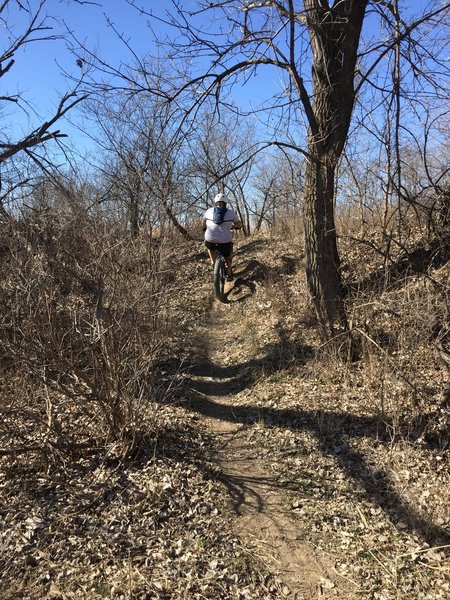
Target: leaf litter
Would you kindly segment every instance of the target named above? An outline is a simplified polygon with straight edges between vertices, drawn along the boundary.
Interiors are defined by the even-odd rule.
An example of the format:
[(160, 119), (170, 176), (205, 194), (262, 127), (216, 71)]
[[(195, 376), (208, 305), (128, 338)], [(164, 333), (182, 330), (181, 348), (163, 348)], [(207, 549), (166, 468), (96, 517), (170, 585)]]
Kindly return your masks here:
[[(260, 240), (257, 253), (244, 241), (237, 245), (236, 279), (229, 294), (229, 305), (212, 305), (208, 265), (186, 251), (190, 280), (181, 272), (174, 275), (177, 292), (167, 304), (167, 364), (161, 372), (172, 392), (153, 408), (158, 412), (158, 432), (137, 457), (114, 458), (114, 447), (92, 456), (88, 453), (46, 469), (33, 457), (2, 457), (2, 522), (0, 527), (2, 598), (291, 598), (444, 599), (450, 595), (449, 543), (448, 426), (440, 395), (447, 381), (438, 362), (422, 339), (396, 349), (371, 345), (363, 362), (343, 365), (318, 339), (301, 272), (301, 249), (273, 238)], [(270, 549), (252, 539), (252, 520), (238, 521), (229, 510), (229, 490), (221, 479), (217, 456), (218, 437), (193, 407), (194, 368), (211, 361), (216, 368), (209, 385), (221, 380), (240, 429), (240, 441), (275, 483), (299, 544), (310, 544), (332, 567), (307, 594), (286, 585), (281, 572), (269, 565)], [(228, 323), (221, 347), (208, 348), (207, 337), (211, 309)], [(384, 335), (398, 336), (399, 324), (388, 309), (375, 322)], [(398, 307), (397, 289), (381, 298), (383, 308)], [(416, 277), (407, 283), (409, 297), (425, 287)], [(180, 249), (165, 257), (169, 266), (175, 266)], [(446, 282), (449, 270), (434, 274)], [(425, 412), (434, 415), (425, 423), (419, 420)], [(251, 460), (243, 468), (252, 475)]]

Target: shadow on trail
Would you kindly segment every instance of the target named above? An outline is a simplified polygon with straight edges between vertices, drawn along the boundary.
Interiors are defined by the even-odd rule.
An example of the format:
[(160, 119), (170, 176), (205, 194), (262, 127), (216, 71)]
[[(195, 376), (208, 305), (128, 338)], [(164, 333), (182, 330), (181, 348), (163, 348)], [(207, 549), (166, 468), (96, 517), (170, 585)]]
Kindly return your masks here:
[[(278, 371), (285, 362), (285, 352), (305, 362), (313, 356), (312, 348), (307, 346), (285, 347), (281, 331), (279, 343), (267, 345), (262, 358), (248, 361), (239, 365), (224, 366), (205, 361), (192, 368), (192, 378), (189, 383), (191, 391), (188, 409), (211, 418), (247, 426), (258, 422), (295, 431), (307, 430), (315, 436), (324, 455), (331, 456), (347, 477), (357, 482), (365, 495), (385, 512), (393, 523), (404, 522), (409, 530), (418, 534), (430, 545), (450, 545), (450, 533), (423, 516), (396, 491), (394, 483), (386, 470), (372, 468), (363, 453), (352, 447), (351, 440), (365, 437), (386, 445), (392, 443), (393, 424), (376, 416), (359, 416), (343, 411), (299, 410), (279, 409), (239, 405), (234, 407), (211, 399), (238, 392), (251, 386), (262, 372), (266, 375)], [(250, 495), (250, 503), (262, 510), (263, 498), (255, 498), (254, 484), (270, 486), (300, 492), (295, 481), (279, 483), (276, 479), (252, 480), (250, 486), (245, 477), (220, 477), (229, 490), (236, 513)], [(427, 420), (435, 417), (435, 413), (422, 416), (415, 432), (408, 431), (410, 439), (418, 438), (423, 432)], [(429, 438), (429, 450), (441, 450), (440, 440)]]
[[(388, 433), (388, 424), (381, 422), (379, 418), (367, 416), (356, 416), (346, 412), (330, 411), (292, 410), (242, 406), (230, 406), (208, 399), (202, 393), (202, 398), (191, 400), (190, 405), (191, 410), (216, 419), (247, 425), (258, 422), (295, 431), (308, 430), (315, 436), (324, 455), (331, 456), (348, 477), (362, 484), (366, 496), (386, 513), (393, 523), (402, 522), (406, 524), (410, 531), (418, 534), (430, 545), (450, 545), (450, 533), (422, 516), (397, 492), (389, 474), (383, 469), (376, 470), (371, 467), (362, 453), (351, 446), (349, 438), (368, 437), (383, 443), (391, 443)], [(237, 513), (248, 489), (246, 478), (239, 477), (224, 480), (234, 502), (234, 508)], [(299, 491), (294, 482), (279, 484), (276, 480), (268, 479), (258, 483), (295, 491)], [(262, 506), (262, 498), (258, 504)]]
[[(291, 275), (297, 272), (300, 263), (303, 258), (302, 255), (282, 255), (278, 257), (278, 264), (271, 266), (265, 264), (254, 258), (247, 261), (243, 268), (237, 268), (235, 272), (235, 282), (233, 286), (226, 294), (226, 303), (236, 303), (241, 302), (255, 293), (257, 285), (262, 282), (269, 281), (273, 284), (287, 275)], [(256, 240), (253, 247), (251, 243), (235, 253), (237, 255), (248, 252), (250, 245), (254, 250), (260, 246)]]
[[(316, 438), (322, 455), (330, 456), (347, 477), (357, 483), (358, 494), (362, 493), (372, 502), (380, 507), (393, 523), (403, 522), (410, 532), (416, 532), (429, 546), (450, 544), (450, 533), (419, 513), (395, 488), (394, 482), (386, 469), (372, 467), (364, 454), (353, 446), (351, 442), (359, 438), (365, 438), (386, 445), (392, 444), (392, 432), (399, 429), (387, 417), (355, 415), (345, 411), (301, 410), (280, 409), (241, 405), (235, 406), (227, 405), (213, 399), (236, 393), (252, 386), (261, 375), (267, 376), (280, 370), (293, 360), (298, 364), (310, 360), (314, 355), (313, 348), (299, 343), (293, 344), (280, 326), (278, 341), (267, 345), (261, 352), (259, 357), (237, 365), (217, 365), (206, 359), (191, 367), (192, 378), (186, 382), (190, 388), (188, 409), (211, 418), (245, 426), (258, 422), (292, 431), (309, 431)], [(228, 302), (239, 302), (255, 292), (257, 284), (269, 279), (273, 280), (295, 272), (302, 257), (284, 256), (277, 267), (269, 267), (256, 259), (250, 259), (242, 270), (237, 270), (234, 288), (228, 292)], [(260, 512), (264, 507), (263, 497), (255, 490), (259, 485), (305, 493), (295, 481), (278, 481), (274, 478), (264, 478), (241, 476), (215, 475), (227, 486), (237, 513), (247, 500)], [(405, 415), (404, 423), (409, 423), (409, 428), (399, 433), (411, 440), (425, 437), (430, 451), (443, 449), (445, 442), (438, 436), (426, 436), (428, 424), (438, 416), (434, 412), (420, 416), (415, 422)], [(235, 255), (244, 254), (250, 249), (258, 250), (260, 242), (254, 241), (237, 251)], [(402, 273), (403, 264), (397, 267)]]
[(255, 512), (263, 512), (266, 506), (266, 503), (263, 498), (262, 494), (257, 491), (258, 488), (264, 489), (271, 488), (276, 488), (282, 490), (290, 489), (297, 492), (297, 488), (289, 486), (285, 482), (281, 483), (277, 482), (274, 478), (260, 477), (224, 475), (221, 474), (215, 478), (222, 482), (226, 488), (231, 499), (234, 512), (239, 516), (243, 514), (243, 509), (244, 505), (251, 506)]
[(244, 256), (250, 252), (254, 252), (262, 249), (268, 246), (270, 242), (267, 240), (257, 239), (245, 243), (239, 244), (238, 248), (235, 247), (233, 252), (234, 256)]
[(234, 272), (235, 280), (233, 287), (225, 293), (226, 303), (238, 303), (242, 302), (255, 293), (256, 289), (256, 284), (266, 279), (267, 275), (267, 269), (263, 264), (256, 260), (250, 260), (243, 269), (238, 269)]
[(191, 381), (190, 387), (201, 394), (209, 396), (222, 396), (232, 393), (236, 393), (253, 385), (263, 372), (265, 376), (278, 372), (294, 362), (298, 365), (304, 364), (314, 357), (314, 351), (312, 347), (299, 341), (291, 341), (282, 325), (277, 325), (276, 329), (278, 336), (278, 341), (267, 344), (260, 353), (260, 357), (239, 364), (229, 365), (217, 365), (207, 359), (203, 359), (191, 366), (190, 371), (191, 376), (206, 378), (202, 380)]

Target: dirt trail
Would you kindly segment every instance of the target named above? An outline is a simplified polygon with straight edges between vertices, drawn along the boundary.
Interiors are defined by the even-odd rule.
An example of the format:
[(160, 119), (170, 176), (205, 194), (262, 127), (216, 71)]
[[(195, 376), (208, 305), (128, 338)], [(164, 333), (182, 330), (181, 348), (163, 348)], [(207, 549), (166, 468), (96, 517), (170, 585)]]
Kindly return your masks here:
[(235, 391), (245, 388), (246, 365), (232, 359), (235, 352), (237, 330), (241, 327), (232, 312), (232, 304), (222, 304), (215, 302), (212, 308), (210, 322), (203, 338), (205, 357), (193, 372), (193, 389), (196, 398), (192, 407), (202, 415), (208, 430), (217, 441), (216, 459), (219, 476), (229, 492), (229, 508), (237, 531), (242, 539), (249, 541), (257, 554), (272, 572), (276, 573), (285, 585), (287, 597), (306, 600), (321, 598), (337, 598), (339, 593), (329, 558), (320, 554), (310, 545), (302, 540), (302, 534), (298, 524), (290, 519), (288, 502), (285, 493), (257, 455), (258, 447), (252, 442), (251, 429), (258, 420), (258, 413), (253, 409), (243, 410)]

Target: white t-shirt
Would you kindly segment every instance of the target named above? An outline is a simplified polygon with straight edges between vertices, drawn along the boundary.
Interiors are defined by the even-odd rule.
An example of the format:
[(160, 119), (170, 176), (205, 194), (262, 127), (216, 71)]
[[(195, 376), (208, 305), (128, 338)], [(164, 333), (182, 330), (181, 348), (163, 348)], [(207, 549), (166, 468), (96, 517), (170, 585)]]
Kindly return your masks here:
[(232, 235), (231, 231), (233, 224), (239, 222), (239, 217), (232, 209), (228, 208), (224, 216), (224, 221), (220, 224), (214, 223), (213, 218), (214, 208), (210, 207), (204, 214), (204, 219), (206, 223), (205, 240), (214, 243), (228, 243), (232, 241)]

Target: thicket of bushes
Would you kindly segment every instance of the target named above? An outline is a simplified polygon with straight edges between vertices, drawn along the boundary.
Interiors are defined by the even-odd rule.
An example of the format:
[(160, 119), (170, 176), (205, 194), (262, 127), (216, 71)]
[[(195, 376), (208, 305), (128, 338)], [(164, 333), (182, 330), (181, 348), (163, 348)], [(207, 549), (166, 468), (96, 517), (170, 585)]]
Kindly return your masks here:
[[(171, 293), (172, 276), (165, 257), (174, 241), (153, 238), (144, 228), (136, 238), (103, 216), (91, 215), (82, 209), (65, 211), (43, 208), (17, 220), (7, 219), (0, 222), (0, 250), (2, 265), (0, 276), (0, 387), (2, 419), (0, 429), (4, 450), (1, 454), (15, 458), (25, 455), (48, 461), (81, 449), (98, 449), (113, 444), (119, 456), (131, 453), (158, 427), (154, 401), (166, 393), (160, 382), (157, 365), (164, 361), (167, 341), (177, 336), (164, 308)], [(384, 363), (391, 376), (401, 379), (416, 404), (410, 418), (415, 420), (425, 408), (417, 381), (432, 346), (436, 362), (441, 360), (444, 380), (447, 372), (450, 312), (449, 291), (445, 278), (436, 276), (437, 269), (448, 261), (450, 243), (445, 230), (431, 236), (409, 222), (406, 237), (400, 245), (389, 240), (383, 228), (374, 222), (370, 234), (358, 235), (357, 220), (347, 219), (342, 226), (341, 249), (344, 279), (348, 290), (348, 313), (353, 336), (358, 342), (368, 378), (373, 364), (379, 385), (379, 362)], [(402, 283), (416, 273), (423, 278), (405, 287)], [(285, 226), (283, 236), (295, 236), (298, 243), (299, 232), (287, 231)], [(381, 413), (389, 408), (387, 399), (379, 408)], [(448, 387), (444, 387), (443, 403), (448, 397)]]
[(49, 458), (82, 448), (118, 444), (121, 452), (130, 452), (155, 424), (151, 401), (156, 393), (155, 364), (160, 358), (167, 327), (160, 311), (170, 280), (161, 263), (161, 244), (144, 231), (136, 240), (117, 229), (113, 224), (84, 214), (68, 215), (39, 211), (30, 218), (0, 222), (0, 248), (1, 252), (0, 313), (1, 424), (4, 452), (16, 457), (33, 450), (33, 455)]

